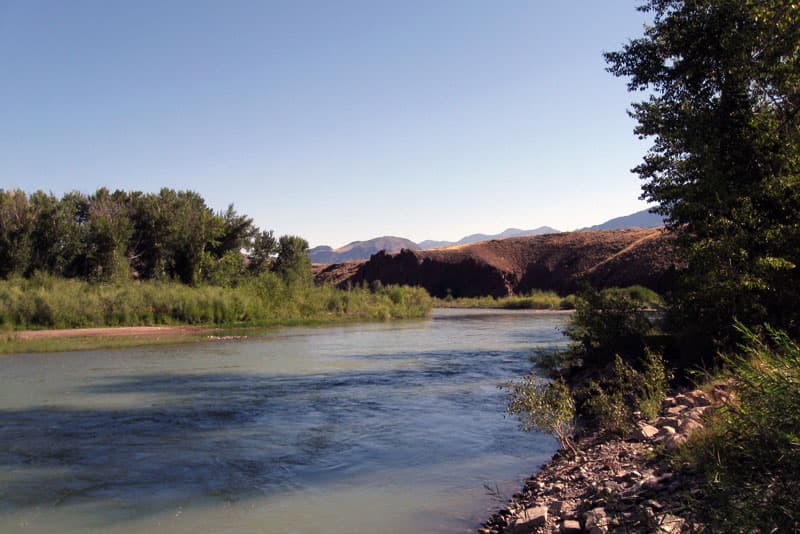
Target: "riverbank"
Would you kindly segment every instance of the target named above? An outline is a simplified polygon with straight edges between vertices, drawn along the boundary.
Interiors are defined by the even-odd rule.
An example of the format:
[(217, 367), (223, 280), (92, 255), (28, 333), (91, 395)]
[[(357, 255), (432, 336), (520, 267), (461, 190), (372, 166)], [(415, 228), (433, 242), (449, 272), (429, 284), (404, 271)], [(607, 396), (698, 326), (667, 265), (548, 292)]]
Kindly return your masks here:
[(704, 498), (693, 473), (675, 468), (674, 453), (691, 433), (703, 428), (706, 415), (727, 396), (730, 384), (720, 384), (708, 396), (699, 389), (665, 398), (660, 416), (651, 421), (639, 421), (630, 439), (610, 438), (595, 435), (585, 436), (578, 441), (579, 455), (559, 453), (526, 481), (523, 490), (516, 493), (505, 507), (495, 513), (478, 531), (483, 534), (565, 533), (648, 532), (672, 533), (703, 532), (705, 527), (692, 513), (688, 503)]
[(87, 350), (155, 345), (162, 345), (194, 342), (223, 337), (225, 331), (211, 327), (179, 325), (172, 326), (140, 326), (34, 330), (11, 331), (0, 334), (0, 354), (48, 352), (57, 352), (77, 350)]

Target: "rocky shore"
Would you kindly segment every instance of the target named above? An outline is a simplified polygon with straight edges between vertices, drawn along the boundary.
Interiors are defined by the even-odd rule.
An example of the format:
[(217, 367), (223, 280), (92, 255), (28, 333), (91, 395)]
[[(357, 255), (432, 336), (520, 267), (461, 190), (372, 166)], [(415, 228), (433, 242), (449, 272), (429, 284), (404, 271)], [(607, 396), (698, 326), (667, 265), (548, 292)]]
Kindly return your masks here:
[(507, 506), (495, 513), (478, 532), (482, 534), (572, 533), (643, 532), (671, 533), (703, 532), (707, 529), (692, 513), (686, 502), (703, 497), (691, 475), (673, 468), (669, 457), (690, 433), (703, 427), (705, 414), (727, 398), (731, 384), (720, 384), (708, 395), (698, 389), (665, 398), (660, 416), (651, 421), (639, 420), (629, 439), (607, 438), (597, 435), (585, 436), (578, 441), (580, 454), (559, 453), (536, 474), (527, 481), (522, 491), (514, 495)]

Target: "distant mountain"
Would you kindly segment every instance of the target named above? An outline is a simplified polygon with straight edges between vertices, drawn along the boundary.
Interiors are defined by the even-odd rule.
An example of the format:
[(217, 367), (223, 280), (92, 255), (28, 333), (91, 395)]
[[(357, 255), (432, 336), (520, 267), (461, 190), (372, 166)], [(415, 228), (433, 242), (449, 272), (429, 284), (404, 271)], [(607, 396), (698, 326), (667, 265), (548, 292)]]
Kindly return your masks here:
[[(337, 249), (326, 246), (318, 246), (308, 250), (312, 263), (328, 264), (363, 260), (367, 260), (374, 254), (382, 250), (392, 253), (407, 249), (416, 251), (447, 247), (508, 238), (560, 233), (557, 229), (547, 226), (542, 226), (531, 230), (525, 230), (514, 228), (509, 228), (497, 234), (485, 234), (479, 233), (466, 236), (456, 242), (447, 241), (427, 240), (417, 244), (405, 238), (385, 236), (363, 241), (356, 241)], [(580, 230), (604, 230), (638, 228), (655, 228), (663, 225), (663, 217), (653, 213), (646, 209), (630, 215), (615, 218), (598, 225)]]
[(440, 241), (424, 241), (419, 244), (420, 249), (425, 250), (456, 245), (461, 245), (496, 239), (501, 239), (513, 237), (520, 237), (534, 235), (539, 235), (553, 233), (560, 233), (560, 231), (551, 227), (543, 226), (530, 230), (523, 230), (515, 228), (509, 228), (498, 234), (491, 235), (478, 233), (466, 236), (456, 242)]
[(390, 253), (394, 252), (398, 252), (402, 249), (420, 250), (420, 248), (416, 243), (404, 238), (389, 236), (385, 236), (363, 241), (355, 241), (337, 249), (333, 249), (328, 246), (321, 246), (315, 247), (309, 250), (309, 257), (313, 263), (322, 263), (326, 264), (369, 259), (371, 255), (383, 250)]
[(601, 224), (586, 228), (580, 230), (607, 230), (637, 228), (652, 228), (659, 227), (664, 225), (664, 217), (650, 211), (650, 209), (646, 209), (632, 214), (611, 219)]

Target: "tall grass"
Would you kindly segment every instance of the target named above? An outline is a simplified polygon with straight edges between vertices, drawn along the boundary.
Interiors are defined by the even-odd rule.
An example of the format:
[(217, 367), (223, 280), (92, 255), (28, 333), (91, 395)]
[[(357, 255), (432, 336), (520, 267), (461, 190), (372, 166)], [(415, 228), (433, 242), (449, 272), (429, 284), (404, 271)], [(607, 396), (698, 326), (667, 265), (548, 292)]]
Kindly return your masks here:
[(557, 293), (550, 291), (533, 290), (526, 295), (522, 295), (498, 298), (489, 296), (466, 298), (453, 298), (435, 299), (435, 305), (439, 307), (462, 308), (488, 308), (548, 310), (571, 309), (575, 307), (574, 296), (560, 297)]
[(784, 333), (768, 329), (766, 338), (756, 336), (739, 324), (738, 328), (746, 340), (741, 354), (726, 358), (728, 369), (735, 381), (735, 393), (710, 421), (705, 432), (695, 433), (676, 461), (694, 465), (705, 480), (706, 497), (696, 505), (700, 513), (705, 513), (715, 530), (729, 532), (800, 532), (800, 405), (800, 347)]
[(389, 286), (373, 292), (363, 287), (346, 291), (327, 286), (288, 284), (272, 273), (265, 273), (237, 287), (227, 288), (213, 286), (191, 287), (171, 282), (142, 282), (92, 283), (43, 275), (35, 276), (29, 279), (15, 278), (0, 282), (0, 327), (7, 330), (33, 328), (72, 328), (81, 327), (185, 324), (196, 325), (258, 325), (278, 322), (405, 318), (426, 316), (433, 302), (423, 289)]

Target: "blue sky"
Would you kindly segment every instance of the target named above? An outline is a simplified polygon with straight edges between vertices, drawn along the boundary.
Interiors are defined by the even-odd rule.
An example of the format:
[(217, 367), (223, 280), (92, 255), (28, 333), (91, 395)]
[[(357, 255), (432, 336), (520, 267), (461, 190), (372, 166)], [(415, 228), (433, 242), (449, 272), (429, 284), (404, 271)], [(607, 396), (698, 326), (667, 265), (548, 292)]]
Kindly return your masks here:
[(634, 10), (638, 1), (410, 1), (100, 1), (0, 0), (0, 188), (91, 192), (100, 187), (156, 191), (163, 186), (198, 191), (216, 211), (232, 203), (262, 228), (304, 236), (313, 244), (339, 245), (380, 235), (456, 240), (466, 234), (550, 225), (566, 231), (643, 209), (638, 178), (630, 172), (646, 151), (647, 142), (636, 139), (627, 110), (636, 95), (627, 94), (624, 82), (605, 72), (602, 54), (641, 34), (647, 16)]

